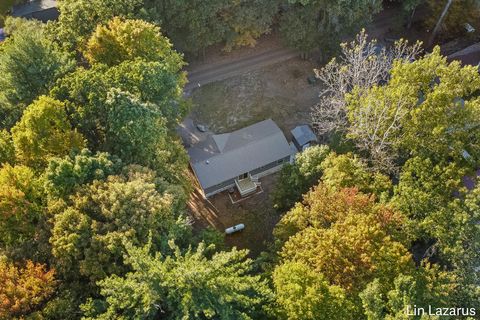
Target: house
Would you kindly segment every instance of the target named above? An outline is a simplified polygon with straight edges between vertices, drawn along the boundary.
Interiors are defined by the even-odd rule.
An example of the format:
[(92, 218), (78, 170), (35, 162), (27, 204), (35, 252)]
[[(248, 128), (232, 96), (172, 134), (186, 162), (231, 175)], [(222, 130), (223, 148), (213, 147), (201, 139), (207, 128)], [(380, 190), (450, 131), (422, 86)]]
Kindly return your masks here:
[(306, 148), (312, 144), (314, 144), (318, 143), (318, 141), (317, 137), (311, 128), (307, 125), (301, 125), (296, 127), (292, 130), (291, 131), (293, 138), (293, 142), (298, 150), (298, 151), (302, 151)]
[(17, 17), (22, 17), (28, 19), (36, 19), (45, 22), (52, 20), (56, 20), (59, 16), (59, 12), (57, 8), (57, 0), (30, 0), (23, 4), (17, 5), (13, 7), (12, 12), (12, 16)]
[(268, 119), (230, 133), (211, 135), (205, 140), (188, 149), (191, 167), (202, 188), (205, 197), (209, 197), (222, 191), (236, 187), (242, 197), (256, 191), (258, 184), (258, 179), (262, 177), (280, 170), (285, 163), (289, 163), (296, 151), (292, 144), (288, 143), (283, 133), (273, 120)]

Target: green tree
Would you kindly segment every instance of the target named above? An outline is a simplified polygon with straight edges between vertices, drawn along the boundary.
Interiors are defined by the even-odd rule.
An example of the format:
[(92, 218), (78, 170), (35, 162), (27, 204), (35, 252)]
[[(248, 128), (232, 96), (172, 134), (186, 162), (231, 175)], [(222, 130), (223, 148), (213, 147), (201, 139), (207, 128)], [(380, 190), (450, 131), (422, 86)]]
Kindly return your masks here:
[(70, 107), (76, 111), (72, 116), (76, 125), (88, 140), (91, 150), (97, 150), (100, 144), (104, 142), (106, 128), (108, 124), (107, 117), (110, 106), (107, 102), (109, 92), (113, 89), (118, 89), (135, 97), (142, 102), (147, 103), (165, 118), (170, 129), (174, 128), (187, 111), (187, 105), (183, 97), (183, 89), (186, 79), (184, 73), (170, 73), (171, 68), (160, 62), (150, 62), (139, 60), (127, 61), (111, 68), (101, 65), (97, 65), (90, 69), (79, 68), (74, 72), (62, 79), (52, 91), (53, 95), (59, 100), (64, 101)]
[(33, 167), (41, 167), (46, 165), (49, 157), (62, 156), (68, 155), (72, 151), (82, 149), (85, 143), (82, 135), (72, 128), (67, 116), (64, 104), (57, 100), (42, 95), (40, 98), (28, 106), (19, 122), (12, 129), (12, 137), (15, 149), (16, 156), (19, 161)]
[(253, 47), (256, 43), (256, 39), (262, 35), (269, 32), (275, 16), (278, 12), (279, 0), (243, 0), (239, 1), (230, 1), (226, 14), (222, 14), (223, 17), (227, 26), (225, 38), (226, 45), (224, 50), (228, 51), (235, 47), (248, 46)]
[(10, 128), (20, 117), (24, 108), (32, 102), (39, 96), (47, 93), (57, 80), (74, 68), (75, 62), (68, 54), (62, 51), (46, 36), (43, 25), (38, 22), (9, 18), (6, 22), (6, 30), (9, 35), (8, 39), (3, 43), (0, 49), (0, 72), (2, 76), (0, 80), (0, 110), (2, 114), (0, 121), (0, 126)]
[(331, 50), (338, 42), (343, 34), (354, 31), (371, 20), (374, 14), (378, 13), (381, 8), (381, 1), (376, 0), (348, 1), (338, 0), (334, 1), (318, 0), (287, 0), (288, 5), (285, 11), (282, 15), (280, 23), (280, 30), (287, 44), (292, 47), (296, 48), (307, 54), (316, 48), (320, 48), (322, 52)]
[(400, 180), (395, 189), (392, 204), (404, 212), (408, 218), (405, 224), (405, 229), (411, 240), (421, 244), (422, 250), (416, 249), (415, 254), (419, 257), (436, 261), (452, 270), (457, 277), (458, 287), (456, 296), (462, 296), (456, 300), (457, 305), (468, 306), (475, 303), (478, 292), (474, 284), (479, 282), (476, 269), (480, 263), (480, 242), (478, 221), (479, 217), (479, 187), (469, 190), (463, 186), (463, 181), (466, 174), (466, 170), (453, 163), (434, 164), (430, 159), (412, 158), (404, 166), (400, 175)]
[(464, 189), (462, 178), (467, 172), (454, 163), (442, 164), (434, 164), (430, 159), (412, 158), (403, 166), (398, 185), (395, 188), (392, 203), (403, 212), (409, 218), (406, 222), (406, 227), (412, 239), (432, 244), (428, 250), (422, 254), (426, 257), (436, 256), (441, 257), (444, 263), (466, 270), (472, 271), (479, 258), (478, 249), (480, 242), (478, 235), (479, 226), (476, 222), (479, 214), (478, 207), (478, 200), (474, 200), (478, 195), (478, 188), (471, 191)]
[(102, 24), (106, 23), (111, 19), (117, 16), (129, 18), (138, 14), (143, 4), (143, 0), (63, 0), (58, 2), (58, 7), (60, 14), (58, 21), (50, 25), (49, 33), (56, 38), (59, 43), (71, 50), (80, 49), (84, 42), (92, 33), (98, 24)]
[(273, 200), (275, 208), (279, 210), (288, 210), (297, 202), (301, 200), (303, 194), (305, 194), (313, 185), (317, 184), (320, 177), (323, 171), (321, 165), (331, 150), (325, 145), (320, 146), (313, 146), (308, 148), (304, 151), (296, 155), (294, 164), (288, 164), (283, 167), (275, 190), (273, 194)]
[(445, 164), (435, 164), (429, 159), (423, 159), (419, 157), (415, 157), (408, 160), (402, 168), (398, 185), (394, 187), (394, 196), (392, 201), (405, 215), (411, 219), (415, 228), (421, 228), (416, 235), (419, 237), (429, 231), (417, 224), (436, 211), (447, 206), (449, 202), (453, 199), (453, 194), (462, 187), (461, 182), (461, 178), (467, 173), (462, 169), (453, 163)]
[(4, 163), (14, 164), (15, 160), (15, 152), (11, 135), (7, 130), (3, 129), (4, 130), (0, 130), (0, 164), (6, 164)]
[(402, 83), (410, 83), (412, 95), (421, 96), (417, 106), (411, 106), (412, 110), (407, 117), (402, 119), (403, 137), (398, 144), (405, 150), (409, 150), (411, 155), (418, 155), (438, 161), (450, 158), (462, 162), (464, 151), (470, 152), (474, 160), (478, 160), (480, 145), (480, 134), (478, 129), (480, 125), (480, 100), (471, 96), (480, 89), (480, 77), (475, 66), (468, 66), (462, 67), (459, 62), (447, 63), (445, 58), (440, 55), (438, 46), (431, 54), (410, 64), (406, 63), (398, 64), (392, 71), (392, 78), (388, 86), (393, 90)]
[(363, 192), (373, 194), (382, 200), (388, 199), (392, 186), (392, 184), (389, 177), (377, 172), (371, 172), (365, 163), (355, 155), (351, 153), (337, 155), (336, 153), (332, 152), (325, 159), (321, 165), (323, 172), (321, 180), (324, 184), (333, 188), (342, 189), (340, 188), (354, 187)]
[(84, 54), (90, 64), (99, 63), (104, 63), (110, 66), (117, 65), (125, 61), (133, 60), (140, 58), (149, 61), (157, 61), (164, 62), (167, 67), (171, 68), (171, 72), (178, 72), (184, 64), (181, 56), (173, 50), (170, 41), (162, 35), (158, 26), (141, 20), (124, 20), (116, 17), (104, 25), (98, 25), (95, 31), (87, 42)]
[(221, 12), (226, 6), (226, 2), (223, 0), (204, 1), (191, 0), (187, 1), (149, 1), (153, 13), (152, 18), (160, 24), (166, 31), (171, 38), (173, 42), (181, 51), (185, 51), (197, 54), (204, 52), (205, 48), (218, 43), (224, 38), (225, 28), (219, 21)]
[(268, 297), (269, 291), (265, 281), (258, 276), (252, 275), (252, 260), (247, 258), (248, 251), (243, 250), (239, 251), (235, 249), (214, 254), (210, 259), (205, 256), (205, 247), (202, 242), (195, 251), (189, 250), (183, 254), (172, 242), (173, 256), (163, 256), (157, 253), (155, 256), (149, 255), (150, 247), (138, 248), (128, 245), (126, 260), (133, 269), (123, 277), (112, 276), (100, 282), (101, 294), (106, 298), (101, 304), (92, 300), (83, 307), (88, 319), (108, 319), (120, 317), (130, 319), (136, 318), (149, 319), (154, 319), (161, 315), (169, 319), (253, 319), (258, 318), (260, 309)]
[(278, 10), (279, 0), (256, 0), (252, 1), (242, 0), (222, 0), (200, 1), (196, 0), (176, 1), (163, 1), (147, 0), (146, 5), (150, 17), (160, 25), (171, 38), (176, 47), (182, 51), (197, 55), (205, 55), (205, 49), (216, 44), (224, 43), (227, 51), (239, 46), (254, 46), (257, 38), (263, 34), (269, 32), (275, 16)]
[(380, 280), (376, 279), (367, 285), (366, 289), (360, 294), (365, 312), (368, 320), (381, 320), (385, 319), (390, 320), (396, 319), (401, 320), (411, 319), (411, 316), (406, 314), (406, 307), (420, 306), (451, 307), (455, 305), (455, 296), (458, 289), (458, 283), (454, 273), (443, 271), (437, 266), (427, 264), (419, 267), (415, 272), (410, 275), (398, 275), (394, 281), (394, 288), (388, 292), (384, 292)]
[(297, 262), (287, 262), (276, 267), (273, 276), (273, 283), (275, 290), (275, 303), (272, 308), (278, 319), (303, 320), (316, 319), (320, 320), (339, 319), (351, 319), (351, 307), (344, 289), (334, 285), (330, 285), (322, 274), (314, 272), (307, 265)]
[(79, 153), (74, 156), (70, 156), (63, 158), (51, 158), (44, 173), (44, 188), (50, 199), (56, 199), (60, 198), (67, 199), (67, 197), (75, 193), (79, 187), (91, 183), (95, 180), (105, 180), (108, 176), (120, 173), (122, 167), (122, 163), (120, 159), (111, 156), (107, 153), (97, 152), (94, 156), (88, 149), (84, 149)]
[[(316, 274), (323, 277), (328, 285), (341, 288), (345, 293), (350, 307), (345, 318), (361, 318), (362, 308), (359, 293), (365, 289), (368, 284), (376, 278), (381, 280), (383, 293), (393, 288), (395, 278), (400, 274), (410, 274), (414, 269), (412, 257), (406, 246), (406, 238), (401, 229), (404, 217), (388, 205), (376, 203), (374, 197), (360, 193), (355, 189), (344, 189), (336, 190), (321, 184), (306, 195), (302, 204), (298, 204), (284, 216), (276, 227), (274, 232), (278, 245), (284, 244), (279, 251), (280, 264), (293, 262), (303, 264), (310, 270), (309, 274)], [(305, 304), (306, 311), (310, 305), (308, 301), (297, 301)]]
[[(400, 157), (406, 158), (414, 156), (429, 158), (436, 162), (453, 161), (469, 166), (465, 158), (472, 162), (479, 161), (480, 134), (480, 100), (474, 95), (480, 88), (480, 77), (476, 67), (470, 66), (462, 67), (458, 61), (449, 64), (440, 54), (439, 48), (435, 48), (432, 53), (411, 63), (397, 61), (391, 71), (391, 79), (386, 86), (375, 86), (360, 95), (356, 92), (351, 96), (348, 110), (351, 138), (358, 139), (371, 146), (367, 148), (372, 155), (375, 149), (381, 149), (386, 146), (386, 154), (393, 154), (394, 161), (398, 162)], [(374, 134), (381, 139), (371, 139), (374, 130)], [(383, 123), (377, 127), (375, 123)]]
[(105, 134), (105, 142), (100, 148), (112, 154), (119, 156), (125, 163), (129, 164), (134, 163), (148, 166), (156, 170), (162, 177), (166, 178), (170, 181), (181, 180), (181, 176), (187, 165), (187, 158), (184, 149), (179, 142), (177, 138), (172, 137), (169, 133), (165, 118), (156, 110), (157, 106), (145, 103), (141, 103), (138, 99), (130, 95), (117, 91), (111, 91), (107, 103), (108, 107), (107, 120), (107, 126)]
[[(307, 54), (321, 45), (321, 40), (322, 35), (319, 31), (317, 18), (318, 12), (312, 5), (290, 4), (288, 9), (281, 15), (280, 26), (280, 31), (285, 43), (289, 46), (299, 50), (304, 54)], [(335, 42), (332, 38), (332, 43)]]
[(104, 181), (96, 181), (82, 188), (67, 202), (68, 206), (55, 215), (51, 240), (52, 252), (55, 257), (59, 272), (69, 279), (78, 279), (87, 278), (91, 284), (112, 274), (119, 274), (128, 270), (123, 262), (124, 249), (121, 241), (129, 240), (136, 244), (142, 245), (147, 243), (149, 234), (153, 235), (153, 240), (154, 249), (164, 252), (168, 249), (167, 240), (171, 238), (177, 238), (181, 241), (188, 240), (189, 227), (179, 211), (185, 199), (180, 188), (168, 185), (156, 176), (152, 170), (135, 166), (125, 167), (123, 175), (110, 176)]

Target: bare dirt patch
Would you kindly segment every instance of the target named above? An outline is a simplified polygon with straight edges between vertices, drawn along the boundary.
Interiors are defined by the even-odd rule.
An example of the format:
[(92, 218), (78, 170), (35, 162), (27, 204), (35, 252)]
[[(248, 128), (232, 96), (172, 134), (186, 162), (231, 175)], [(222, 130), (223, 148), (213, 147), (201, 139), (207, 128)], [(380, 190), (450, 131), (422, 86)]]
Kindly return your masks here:
[(193, 107), (190, 117), (196, 122), (206, 124), (210, 130), (216, 133), (222, 133), (238, 129), (271, 117), (286, 133), (296, 125), (309, 122), (309, 109), (317, 101), (319, 88), (308, 83), (307, 77), (313, 75), (314, 64), (308, 61), (303, 61), (299, 59), (292, 59), (286, 62), (278, 64), (218, 82), (205, 85), (195, 90), (192, 95)]
[(231, 235), (225, 235), (225, 242), (228, 247), (236, 247), (240, 249), (249, 249), (252, 256), (256, 256), (261, 252), (265, 250), (268, 242), (272, 240), (272, 233), (273, 229), (280, 217), (278, 213), (272, 208), (272, 204), (269, 196), (275, 184), (277, 177), (275, 174), (260, 179), (263, 192), (254, 195), (238, 203), (232, 204), (227, 191), (218, 194), (206, 200), (202, 197), (198, 184), (195, 182), (194, 190), (188, 203), (188, 209), (191, 216), (194, 220), (194, 227), (199, 228), (204, 228), (210, 225), (222, 233), (227, 228), (242, 223), (246, 225), (244, 230)]

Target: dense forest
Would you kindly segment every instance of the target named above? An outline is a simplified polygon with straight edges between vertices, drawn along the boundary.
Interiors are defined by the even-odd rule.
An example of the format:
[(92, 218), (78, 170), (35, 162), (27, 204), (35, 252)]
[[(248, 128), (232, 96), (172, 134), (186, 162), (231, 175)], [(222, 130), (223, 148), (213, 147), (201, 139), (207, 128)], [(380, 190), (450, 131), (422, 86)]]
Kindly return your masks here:
[[(150, 0), (59, 0), (60, 20), (45, 24), (17, 18), (5, 19), (6, 41), (0, 44), (0, 319), (369, 319), (407, 319), (405, 306), (419, 305), (480, 310), (480, 222), (480, 183), (468, 184), (480, 166), (480, 76), (477, 68), (447, 61), (437, 47), (425, 54), (420, 45), (401, 41), (377, 53), (375, 43), (361, 31), (353, 41), (338, 46), (343, 34), (354, 34), (381, 9), (381, 1), (311, 0), (200, 1)], [(258, 257), (251, 257), (248, 251), (225, 247), (222, 234), (212, 229), (194, 231), (185, 206), (192, 188), (188, 175), (188, 158), (175, 129), (189, 111), (190, 102), (182, 93), (187, 80), (183, 52), (199, 56), (211, 45), (222, 44), (227, 51), (239, 46), (254, 45), (259, 36), (270, 31), (275, 23), (287, 44), (306, 53), (322, 46), (339, 53), (337, 58), (315, 72), (322, 85), (318, 104), (311, 109), (312, 125), (328, 144), (314, 146), (297, 155), (295, 163), (282, 168), (273, 197), (280, 219), (274, 230), (274, 242)], [(421, 1), (403, 1), (406, 19)], [(454, 6), (452, 13), (467, 8)]]

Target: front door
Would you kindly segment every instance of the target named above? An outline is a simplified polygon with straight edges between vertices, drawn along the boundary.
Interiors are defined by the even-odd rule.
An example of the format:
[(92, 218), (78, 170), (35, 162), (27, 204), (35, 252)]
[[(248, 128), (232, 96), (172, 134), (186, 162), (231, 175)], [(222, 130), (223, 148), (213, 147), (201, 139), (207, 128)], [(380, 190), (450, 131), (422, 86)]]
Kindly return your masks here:
[(240, 180), (248, 178), (248, 173), (245, 173), (241, 175), (237, 178)]

